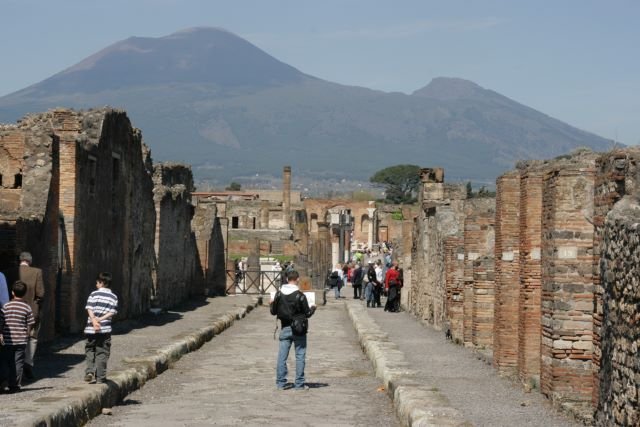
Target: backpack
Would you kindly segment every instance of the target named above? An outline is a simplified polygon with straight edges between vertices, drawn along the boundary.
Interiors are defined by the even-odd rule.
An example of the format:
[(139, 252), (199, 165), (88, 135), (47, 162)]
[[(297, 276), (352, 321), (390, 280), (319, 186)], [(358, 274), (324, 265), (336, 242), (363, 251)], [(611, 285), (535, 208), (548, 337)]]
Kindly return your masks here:
[(302, 311), (301, 301), (304, 297), (300, 291), (296, 291), (289, 295), (284, 295), (279, 291), (278, 291), (275, 299), (278, 305), (278, 318), (291, 321), (291, 327), (293, 335), (298, 336), (304, 336), (308, 331), (308, 320), (306, 316)]

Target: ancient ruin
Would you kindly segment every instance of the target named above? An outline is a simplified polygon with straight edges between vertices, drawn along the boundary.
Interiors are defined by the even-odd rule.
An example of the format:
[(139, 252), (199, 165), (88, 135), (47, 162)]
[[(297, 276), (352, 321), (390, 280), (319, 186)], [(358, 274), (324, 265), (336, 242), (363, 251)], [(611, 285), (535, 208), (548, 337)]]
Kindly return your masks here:
[[(416, 220), (412, 263), (413, 273), (408, 309), (437, 328), (447, 327), (456, 341), (480, 349), (493, 348), (493, 363), (497, 370), (522, 382), (527, 389), (538, 389), (555, 403), (588, 423), (595, 418), (599, 424), (633, 425), (638, 423), (637, 382), (638, 369), (634, 361), (638, 339), (636, 320), (638, 286), (634, 277), (637, 245), (636, 228), (638, 215), (636, 149), (625, 149), (603, 154), (582, 151), (552, 160), (525, 162), (498, 178), (494, 212), (491, 198), (482, 206), (472, 206), (475, 200), (461, 198), (462, 207), (456, 210), (438, 169), (424, 169), (422, 175), (421, 211)], [(495, 245), (491, 240), (495, 223)]]

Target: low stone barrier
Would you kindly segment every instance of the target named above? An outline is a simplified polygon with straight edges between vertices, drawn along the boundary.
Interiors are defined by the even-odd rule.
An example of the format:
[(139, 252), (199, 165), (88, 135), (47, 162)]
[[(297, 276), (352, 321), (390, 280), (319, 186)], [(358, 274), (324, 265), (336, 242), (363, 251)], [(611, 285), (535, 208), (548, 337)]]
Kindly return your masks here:
[(418, 372), (411, 369), (403, 354), (394, 343), (390, 341), (388, 335), (380, 330), (377, 324), (367, 313), (365, 308), (358, 302), (352, 302), (346, 301), (345, 306), (357, 332), (361, 346), (373, 364), (376, 376), (382, 380), (386, 389), (393, 400), (397, 415), (404, 425), (414, 427), (439, 426), (472, 426), (463, 417), (461, 413), (452, 407), (448, 399), (433, 386), (415, 381)]
[(177, 337), (176, 341), (147, 356), (123, 359), (124, 369), (109, 371), (108, 382), (104, 384), (82, 384), (71, 386), (59, 391), (55, 396), (47, 396), (34, 400), (33, 416), (18, 425), (33, 427), (48, 427), (82, 425), (100, 413), (102, 409), (114, 406), (130, 393), (140, 388), (149, 380), (154, 378), (166, 370), (185, 354), (197, 350), (208, 341), (231, 326), (235, 320), (239, 320), (263, 302), (261, 298), (255, 298), (251, 303), (243, 307), (235, 308), (218, 317), (209, 325), (189, 334)]

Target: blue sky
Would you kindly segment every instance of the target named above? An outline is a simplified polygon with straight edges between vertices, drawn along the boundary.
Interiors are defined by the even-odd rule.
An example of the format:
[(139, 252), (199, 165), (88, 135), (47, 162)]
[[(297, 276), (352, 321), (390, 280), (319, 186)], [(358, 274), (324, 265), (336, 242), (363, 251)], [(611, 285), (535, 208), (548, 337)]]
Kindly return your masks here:
[(340, 83), (408, 93), (426, 85), (433, 77), (444, 76), (465, 78), (578, 127), (627, 144), (640, 144), (640, 2), (636, 0), (593, 1), (589, 0), (535, 1), (324, 0), (0, 0), (0, 46), (2, 53), (0, 95), (7, 94), (39, 81), (70, 66), (106, 46), (129, 36), (163, 36), (188, 27), (201, 26), (222, 27), (243, 37), (277, 58), (309, 74)]

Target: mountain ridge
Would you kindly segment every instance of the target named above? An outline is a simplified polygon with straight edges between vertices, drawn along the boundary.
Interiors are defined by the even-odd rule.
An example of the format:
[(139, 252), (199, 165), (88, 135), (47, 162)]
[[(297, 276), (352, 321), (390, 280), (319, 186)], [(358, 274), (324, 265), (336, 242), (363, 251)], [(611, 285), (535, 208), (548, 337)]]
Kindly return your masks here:
[(380, 168), (400, 163), (415, 163), (427, 166), (443, 166), (452, 179), (490, 180), (522, 159), (554, 157), (581, 146), (599, 150), (607, 149), (610, 141), (576, 128), (466, 79), (439, 77), (411, 94), (391, 93), (326, 81), (305, 73), (278, 60), (249, 42), (226, 30), (197, 27), (179, 31), (163, 37), (131, 37), (113, 44), (41, 82), (0, 98), (0, 121), (13, 122), (26, 113), (59, 106), (86, 108), (106, 104), (127, 110), (134, 124), (141, 129), (156, 159), (191, 162), (198, 178), (223, 181), (248, 172), (279, 174), (282, 164), (288, 163), (309, 176), (325, 176), (328, 171), (338, 176), (365, 180)]

